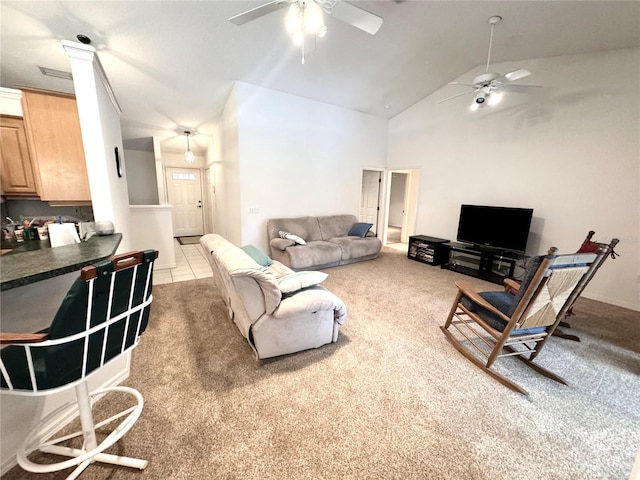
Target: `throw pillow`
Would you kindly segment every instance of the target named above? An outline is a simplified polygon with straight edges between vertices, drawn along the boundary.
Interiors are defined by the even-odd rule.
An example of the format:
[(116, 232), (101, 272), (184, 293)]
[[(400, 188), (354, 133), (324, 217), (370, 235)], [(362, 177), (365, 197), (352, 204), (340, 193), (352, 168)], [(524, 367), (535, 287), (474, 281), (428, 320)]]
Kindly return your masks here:
[(284, 276), (278, 279), (278, 284), (282, 293), (292, 293), (300, 290), (304, 288), (317, 285), (323, 282), (327, 278), (328, 274), (318, 271), (302, 271), (296, 272)]
[(282, 231), (278, 231), (279, 235), (281, 238), (288, 239), (295, 242), (297, 244), (302, 245), (306, 245), (306, 241), (299, 236), (296, 235), (288, 232)]
[(254, 246), (249, 244), (241, 247), (241, 249), (247, 253), (256, 263), (264, 267), (269, 266), (273, 263), (273, 260), (266, 254)]
[(358, 222), (353, 225), (348, 233), (348, 236), (358, 236), (364, 238), (367, 234), (370, 229), (374, 224)]

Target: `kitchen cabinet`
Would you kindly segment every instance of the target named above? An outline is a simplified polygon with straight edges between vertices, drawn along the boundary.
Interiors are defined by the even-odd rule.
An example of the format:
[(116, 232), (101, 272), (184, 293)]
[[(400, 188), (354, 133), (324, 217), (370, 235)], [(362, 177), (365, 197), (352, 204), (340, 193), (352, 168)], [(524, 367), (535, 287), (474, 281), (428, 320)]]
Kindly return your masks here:
[(11, 197), (36, 197), (37, 193), (35, 180), (32, 167), (32, 162), (29, 150), (23, 121), (23, 117), (0, 115), (0, 131), (1, 137), (0, 160), (0, 171), (2, 190), (2, 194)]
[(33, 163), (33, 168), (37, 189), (41, 200), (46, 201), (53, 205), (77, 205), (90, 203), (91, 199), (78, 112), (75, 97), (65, 93), (23, 88), (22, 104), (27, 138)]

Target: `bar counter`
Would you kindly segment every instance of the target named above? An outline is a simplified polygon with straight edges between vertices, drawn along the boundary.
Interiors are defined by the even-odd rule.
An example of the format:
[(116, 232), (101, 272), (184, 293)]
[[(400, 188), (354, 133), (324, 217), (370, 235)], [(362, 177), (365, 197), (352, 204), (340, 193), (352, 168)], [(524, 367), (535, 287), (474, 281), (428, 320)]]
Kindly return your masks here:
[(114, 254), (122, 239), (122, 234), (117, 233), (112, 235), (91, 237), (88, 241), (82, 243), (51, 248), (48, 241), (27, 241), (22, 245), (0, 256), (0, 291), (5, 291), (76, 271), (86, 266), (110, 257)]

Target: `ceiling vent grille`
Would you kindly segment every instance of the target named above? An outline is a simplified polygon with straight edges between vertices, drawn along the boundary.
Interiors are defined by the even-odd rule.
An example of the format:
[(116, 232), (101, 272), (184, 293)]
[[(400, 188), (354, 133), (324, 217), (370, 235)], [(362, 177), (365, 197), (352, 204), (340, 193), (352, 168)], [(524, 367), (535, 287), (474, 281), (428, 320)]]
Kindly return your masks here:
[(40, 66), (37, 68), (39, 68), (43, 75), (70, 80), (72, 80), (72, 73), (63, 71)]

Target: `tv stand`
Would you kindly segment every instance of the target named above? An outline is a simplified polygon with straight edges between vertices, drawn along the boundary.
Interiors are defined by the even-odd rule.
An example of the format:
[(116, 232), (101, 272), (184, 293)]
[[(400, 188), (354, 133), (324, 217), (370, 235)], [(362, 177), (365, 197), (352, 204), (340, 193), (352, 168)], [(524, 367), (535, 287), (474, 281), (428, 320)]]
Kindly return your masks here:
[(514, 252), (497, 250), (474, 245), (455, 242), (451, 242), (447, 246), (449, 250), (448, 261), (443, 264), (441, 268), (450, 270), (472, 276), (495, 283), (502, 284), (505, 278), (513, 278), (514, 273), (517, 261), (525, 257)]

